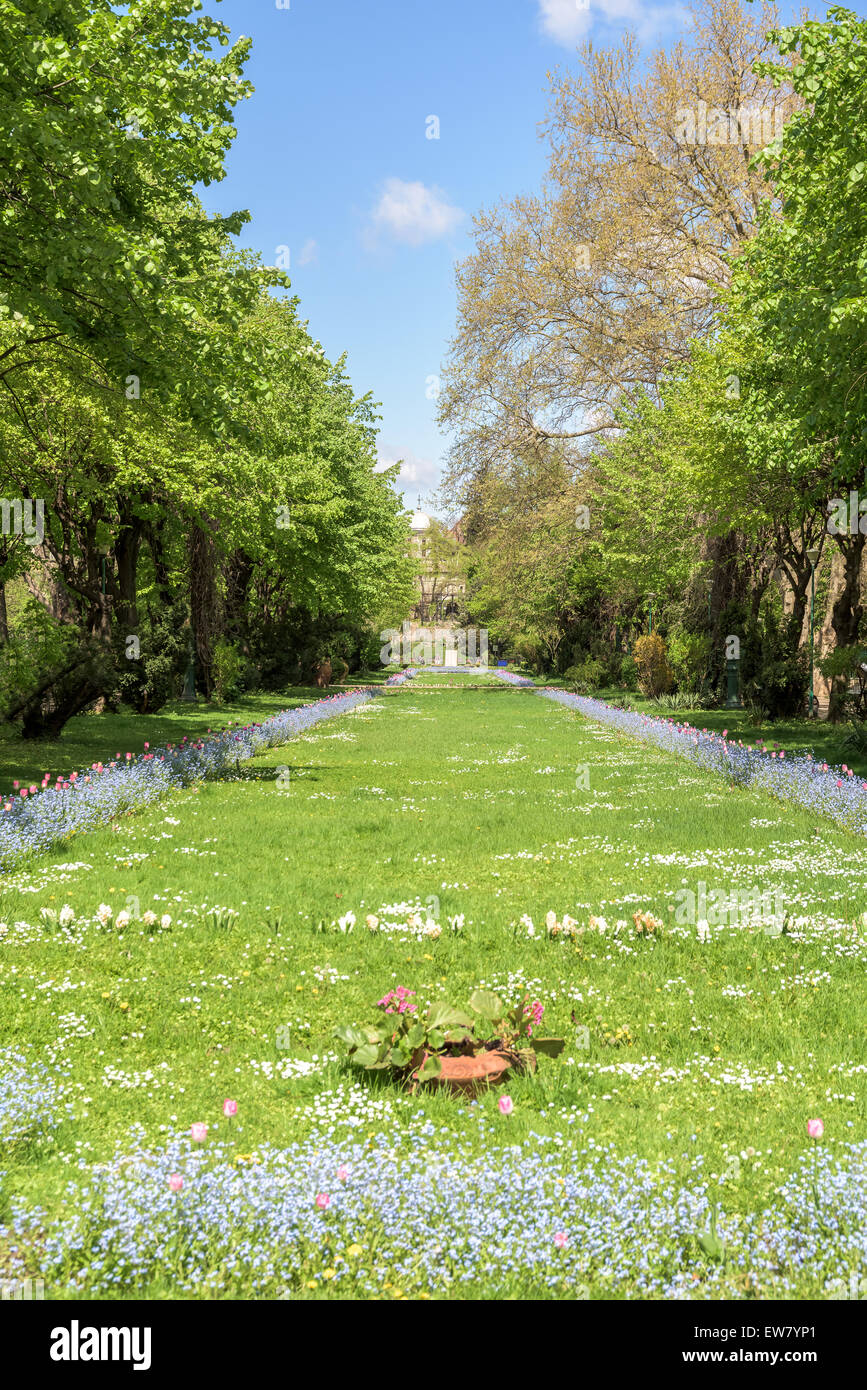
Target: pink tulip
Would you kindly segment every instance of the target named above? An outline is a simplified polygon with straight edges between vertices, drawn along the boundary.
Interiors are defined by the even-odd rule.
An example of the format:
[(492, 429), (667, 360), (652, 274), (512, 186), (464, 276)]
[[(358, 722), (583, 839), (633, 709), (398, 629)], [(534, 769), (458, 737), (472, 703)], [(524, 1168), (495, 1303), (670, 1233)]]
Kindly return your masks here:
[(237, 1114), (238, 1106), (237, 1101), (230, 1099), (225, 1099), (223, 1105), (223, 1114), (227, 1117), (233, 1116)]
[(206, 1139), (208, 1131), (207, 1125), (201, 1122), (196, 1122), (191, 1127), (191, 1136), (194, 1141), (198, 1142), (202, 1142)]
[(19, 794), (21, 798), (26, 798), (28, 794), (27, 788), (21, 788)]
[(558, 1249), (562, 1249), (568, 1244), (568, 1238), (565, 1232), (559, 1232), (554, 1235), (554, 1242)]
[(171, 1174), (168, 1180), (169, 1186), (173, 1192), (177, 1192), (181, 1190), (183, 1186), (183, 1179), (181, 1175), (177, 1174)]
[(838, 788), (842, 787), (842, 781), (837, 779), (836, 786)]
[(507, 1096), (502, 1096), (498, 1102), (498, 1108), (501, 1114), (507, 1116), (511, 1114), (513, 1110), (513, 1102), (511, 1098)]
[(349, 1175), (349, 1171), (347, 1167), (342, 1165), (337, 1170), (337, 1178), (341, 1181), (346, 1181)]
[(824, 1132), (824, 1124), (821, 1119), (817, 1118), (807, 1120), (807, 1132), (809, 1137), (818, 1139), (821, 1138)]
[(147, 749), (149, 749), (149, 742), (145, 742), (144, 744), (144, 748)]
[(321, 1210), (325, 1210), (330, 1204), (330, 1194), (326, 1193), (321, 1193), (316, 1196), (316, 1206)]

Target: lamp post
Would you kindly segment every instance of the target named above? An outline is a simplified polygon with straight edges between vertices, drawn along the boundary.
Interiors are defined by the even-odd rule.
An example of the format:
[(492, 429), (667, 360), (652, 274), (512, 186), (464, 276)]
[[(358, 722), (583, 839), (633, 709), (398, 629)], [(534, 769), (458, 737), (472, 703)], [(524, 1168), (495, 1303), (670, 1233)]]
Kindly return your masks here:
[(814, 718), (814, 610), (815, 588), (815, 567), (820, 554), (820, 547), (810, 547), (806, 553), (811, 565), (811, 586), (809, 627), (810, 625), (810, 676), (809, 717)]
[(106, 560), (110, 552), (110, 545), (104, 544), (97, 547), (101, 556), (101, 591), (104, 598), (106, 594)]

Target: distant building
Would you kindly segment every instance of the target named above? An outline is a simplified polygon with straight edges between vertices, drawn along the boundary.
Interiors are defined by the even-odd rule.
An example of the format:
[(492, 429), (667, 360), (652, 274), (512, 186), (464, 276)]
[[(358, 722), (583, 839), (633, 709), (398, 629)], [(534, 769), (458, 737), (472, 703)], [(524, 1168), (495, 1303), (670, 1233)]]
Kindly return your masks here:
[(410, 521), (410, 549), (418, 564), (416, 583), (418, 595), (411, 611), (412, 622), (423, 625), (434, 623), (442, 627), (457, 626), (465, 621), (466, 589), (462, 552), (464, 537), (460, 521), (449, 529), (422, 511), (416, 510)]

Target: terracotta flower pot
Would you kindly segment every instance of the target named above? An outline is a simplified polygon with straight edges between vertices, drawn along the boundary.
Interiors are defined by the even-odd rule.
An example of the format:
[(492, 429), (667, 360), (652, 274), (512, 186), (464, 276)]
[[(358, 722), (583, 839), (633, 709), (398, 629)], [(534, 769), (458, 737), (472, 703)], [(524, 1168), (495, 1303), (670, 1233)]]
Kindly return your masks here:
[(511, 1055), (499, 1050), (487, 1050), (476, 1055), (452, 1058), (442, 1057), (442, 1072), (432, 1080), (431, 1084), (444, 1087), (455, 1094), (474, 1094), (492, 1084), (497, 1084), (506, 1080), (510, 1071), (523, 1069), (523, 1065), (535, 1066), (535, 1057), (525, 1063)]

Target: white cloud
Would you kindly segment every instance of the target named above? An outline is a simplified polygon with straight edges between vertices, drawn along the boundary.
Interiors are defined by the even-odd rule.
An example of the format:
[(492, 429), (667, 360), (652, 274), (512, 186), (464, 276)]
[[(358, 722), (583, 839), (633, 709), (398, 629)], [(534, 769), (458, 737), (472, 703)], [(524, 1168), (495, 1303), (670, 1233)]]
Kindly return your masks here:
[(418, 245), (440, 239), (450, 234), (460, 223), (465, 215), (462, 210), (449, 203), (442, 191), (419, 181), (407, 182), (397, 178), (388, 178), (385, 183), (380, 199), (373, 213), (372, 220), (374, 229), (384, 232), (396, 240), (412, 245)]
[(318, 249), (317, 242), (313, 239), (308, 239), (303, 246), (298, 256), (298, 264), (302, 266), (310, 264), (318, 264)]
[(598, 21), (605, 25), (626, 25), (635, 31), (643, 42), (658, 38), (659, 27), (667, 25), (686, 27), (689, 22), (689, 14), (685, 6), (677, 1), (655, 5), (639, 4), (637, 0), (590, 0), (586, 4), (581, 0), (536, 0), (541, 30), (556, 42), (570, 48), (585, 37), (593, 24)]
[(537, 0), (542, 31), (559, 43), (571, 46), (585, 35), (591, 24), (590, 8), (579, 7), (575, 0)]
[(439, 465), (431, 460), (417, 456), (410, 450), (393, 448), (383, 444), (378, 450), (378, 463), (375, 467), (375, 471), (382, 471), (387, 467), (401, 460), (401, 467), (396, 482), (397, 491), (402, 491), (415, 506), (417, 498), (438, 484), (440, 476)]
[(659, 37), (660, 26), (673, 25), (685, 28), (689, 25), (689, 14), (684, 5), (675, 0), (670, 3), (646, 5), (634, 0), (570, 0), (536, 0), (539, 12), (539, 26), (549, 39), (570, 49), (587, 35), (593, 24), (597, 21), (604, 25), (627, 25), (637, 33), (642, 42)]

